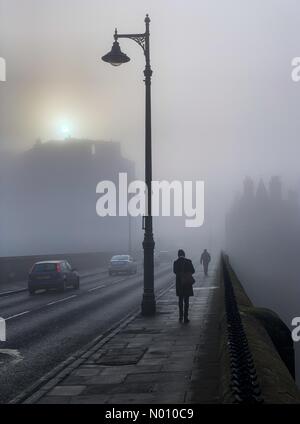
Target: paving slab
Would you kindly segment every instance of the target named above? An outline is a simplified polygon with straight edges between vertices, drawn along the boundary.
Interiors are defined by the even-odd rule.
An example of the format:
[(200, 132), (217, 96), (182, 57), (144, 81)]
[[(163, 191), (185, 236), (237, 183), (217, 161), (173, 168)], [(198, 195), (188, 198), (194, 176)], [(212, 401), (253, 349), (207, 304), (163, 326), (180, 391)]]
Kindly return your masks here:
[(219, 335), (219, 291), (214, 272), (206, 279), (202, 273), (197, 275), (197, 282), (195, 286), (195, 296), (190, 299), (190, 324), (181, 324), (178, 319), (177, 299), (173, 288), (163, 295), (157, 302), (157, 313), (155, 317), (147, 318), (138, 315), (111, 338), (97, 348), (74, 368), (49, 391), (42, 389), (38, 403), (75, 403), (131, 404), (172, 403), (176, 404), (209, 403), (219, 403), (218, 387), (219, 383), (218, 351)]

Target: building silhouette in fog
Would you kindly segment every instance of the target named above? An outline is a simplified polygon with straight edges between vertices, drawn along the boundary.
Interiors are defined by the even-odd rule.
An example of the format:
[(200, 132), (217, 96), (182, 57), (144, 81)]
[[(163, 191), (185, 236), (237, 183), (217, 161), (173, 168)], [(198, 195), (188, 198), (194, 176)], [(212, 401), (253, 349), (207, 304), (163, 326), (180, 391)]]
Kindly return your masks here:
[(69, 139), (64, 142), (60, 141), (50, 141), (46, 143), (37, 142), (33, 148), (17, 156), (10, 167), (9, 171), (1, 176), (0, 187), (2, 200), (0, 208), (1, 218), (1, 256), (68, 252), (111, 251), (117, 248), (126, 251), (128, 246), (128, 217), (112, 217), (100, 218), (96, 213), (96, 203), (97, 199), (96, 186), (101, 180), (110, 180), (117, 184), (119, 172), (127, 172), (129, 182), (135, 178), (134, 163), (122, 156), (120, 143)]
[(226, 248), (243, 280), (249, 282), (248, 290), (257, 304), (261, 303), (274, 309), (289, 319), (289, 314), (292, 310), (291, 303), (291, 298), (299, 299), (300, 292), (299, 287), (300, 228), (300, 218), (299, 195), (294, 191), (290, 190), (283, 194), (282, 184), (279, 177), (272, 177), (267, 186), (261, 179), (256, 186), (250, 178), (245, 179), (243, 193), (238, 196), (226, 218)]

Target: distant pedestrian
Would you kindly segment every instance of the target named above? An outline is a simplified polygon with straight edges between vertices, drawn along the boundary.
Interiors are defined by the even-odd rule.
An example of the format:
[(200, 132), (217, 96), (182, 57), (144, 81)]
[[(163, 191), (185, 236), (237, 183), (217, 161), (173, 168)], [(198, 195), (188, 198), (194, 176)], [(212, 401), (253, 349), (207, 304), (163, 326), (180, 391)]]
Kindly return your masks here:
[(201, 256), (200, 262), (203, 266), (205, 276), (208, 276), (208, 268), (209, 264), (211, 261), (211, 257), (207, 250), (208, 249), (204, 249), (204, 251)]
[(181, 323), (184, 319), (184, 324), (189, 322), (188, 312), (189, 314), (189, 297), (194, 296), (193, 287), (195, 280), (193, 276), (195, 270), (191, 260), (185, 258), (185, 252), (182, 250), (178, 250), (178, 259), (174, 263), (173, 267), (173, 271), (176, 275), (176, 294), (179, 299), (179, 320)]

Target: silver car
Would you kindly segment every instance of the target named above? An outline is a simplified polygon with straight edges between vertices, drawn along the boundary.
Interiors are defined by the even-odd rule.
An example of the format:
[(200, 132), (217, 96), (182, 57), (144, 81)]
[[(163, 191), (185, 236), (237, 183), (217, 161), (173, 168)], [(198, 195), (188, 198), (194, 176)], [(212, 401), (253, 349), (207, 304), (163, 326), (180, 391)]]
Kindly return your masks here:
[(124, 273), (128, 275), (137, 273), (137, 264), (134, 260), (130, 255), (116, 255), (111, 258), (109, 266), (109, 275), (113, 275), (121, 273)]

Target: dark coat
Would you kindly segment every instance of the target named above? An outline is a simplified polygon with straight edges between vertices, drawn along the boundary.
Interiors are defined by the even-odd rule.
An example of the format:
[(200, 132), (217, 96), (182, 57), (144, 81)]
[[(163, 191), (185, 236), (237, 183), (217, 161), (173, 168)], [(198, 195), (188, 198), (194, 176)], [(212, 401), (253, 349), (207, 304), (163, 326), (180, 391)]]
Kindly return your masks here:
[(204, 253), (203, 251), (200, 261), (200, 263), (204, 265), (208, 265), (210, 263), (211, 259), (211, 258), (210, 254), (206, 251)]
[(176, 275), (176, 295), (179, 296), (185, 296), (187, 297), (194, 296), (193, 287), (192, 283), (187, 286), (183, 287), (182, 288), (181, 279), (181, 274), (182, 272), (194, 274), (195, 270), (191, 260), (181, 257), (174, 262), (173, 267), (173, 271)]

